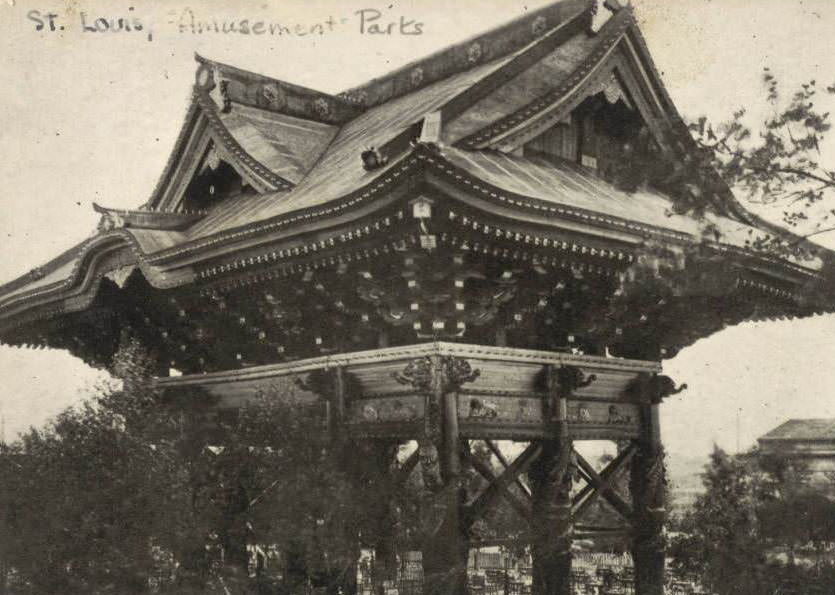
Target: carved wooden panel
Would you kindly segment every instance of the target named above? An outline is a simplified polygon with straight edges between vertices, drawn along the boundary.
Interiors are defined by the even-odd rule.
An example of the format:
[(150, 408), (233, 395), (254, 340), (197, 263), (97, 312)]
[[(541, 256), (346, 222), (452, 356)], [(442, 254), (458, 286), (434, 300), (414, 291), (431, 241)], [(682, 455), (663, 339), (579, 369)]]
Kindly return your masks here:
[(542, 396), (532, 392), (528, 395), (518, 396), (469, 392), (458, 394), (458, 407), (459, 427), (462, 435), (472, 438), (491, 438), (520, 439), (543, 438), (549, 436), (549, 431), (544, 422)]
[(355, 399), (347, 404), (346, 418), (345, 422), (348, 433), (356, 437), (391, 437), (405, 439), (411, 439), (419, 436), (422, 431), (426, 397), (419, 395), (404, 395), (376, 398)]
[(365, 399), (357, 399), (348, 403), (346, 423), (353, 424), (416, 422), (423, 419), (425, 410), (425, 397), (418, 395), (402, 395), (389, 397)]
[(640, 431), (640, 413), (638, 405), (621, 401), (611, 401), (571, 400), (568, 404), (568, 425), (571, 436), (576, 439), (619, 439), (638, 438)]
[[(158, 380), (161, 386), (198, 385), (221, 397), (221, 407), (237, 407), (262, 392), (282, 400), (293, 398), (306, 402), (331, 398), (334, 387), (331, 379), (337, 366), (342, 368), (345, 379), (345, 430), (355, 437), (414, 439), (423, 435), (431, 383), (420, 382), (431, 355), (437, 362), (456, 361), (468, 372), (466, 380), (458, 387), (456, 403), (460, 432), (465, 437), (524, 440), (552, 437), (557, 427), (554, 419), (546, 419), (545, 404), (550, 398), (546, 379), (548, 366), (576, 368), (586, 380), (594, 376), (591, 384), (577, 389), (569, 399), (568, 424), (571, 437), (578, 439), (625, 439), (638, 437), (641, 424), (639, 406), (629, 402), (630, 394), (627, 388), (639, 373), (655, 373), (660, 369), (657, 363), (526, 350), (438, 342), (316, 358), (246, 370)], [(447, 376), (454, 370), (445, 368)]]

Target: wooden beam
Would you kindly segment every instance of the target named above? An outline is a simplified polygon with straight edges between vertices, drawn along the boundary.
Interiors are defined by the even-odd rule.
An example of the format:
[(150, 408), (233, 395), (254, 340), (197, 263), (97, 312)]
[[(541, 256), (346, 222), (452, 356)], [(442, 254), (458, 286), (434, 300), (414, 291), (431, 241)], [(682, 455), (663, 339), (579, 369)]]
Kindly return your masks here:
[(588, 533), (597, 533), (601, 534), (631, 532), (630, 527), (603, 527), (596, 525), (574, 525), (574, 532), (578, 531)]
[(573, 536), (574, 539), (593, 539), (602, 537), (611, 538), (617, 538), (628, 539), (632, 537), (632, 531), (628, 529), (621, 529), (619, 530), (614, 530), (602, 532), (600, 531), (574, 531)]
[[(530, 521), (530, 508), (528, 504), (520, 499), (508, 489), (510, 485), (500, 485), (498, 489), (500, 493), (504, 498), (524, 520)], [(498, 478), (488, 464), (468, 452), (464, 455), (480, 475), (491, 483), (497, 482)]]
[(492, 504), (499, 495), (519, 474), (525, 472), (537, 457), (538, 458), (542, 451), (542, 446), (536, 443), (532, 443), (517, 457), (505, 471), (468, 505), (470, 519), (479, 518)]
[[(492, 440), (487, 439), (483, 440), (490, 450), (497, 458), (502, 465), (504, 469), (508, 468), (510, 464), (506, 458), (501, 452)], [(531, 496), (531, 489), (517, 476), (515, 481), (517, 485), (529, 500)]]
[(574, 513), (575, 517), (579, 517), (591, 506), (598, 496), (603, 496), (619, 514), (631, 522), (633, 518), (632, 508), (614, 491), (612, 485), (623, 465), (635, 455), (635, 449), (631, 447), (622, 452), (606, 469), (612, 468), (611, 473), (604, 477), (597, 473), (594, 469), (579, 453), (575, 453), (580, 468), (588, 475), (594, 484), (594, 489), (588, 497), (578, 503)]
[[(572, 500), (572, 503), (575, 507), (593, 492), (596, 488), (594, 480), (581, 468), (577, 468), (578, 473), (587, 483)], [(631, 458), (635, 454), (627, 455), (627, 453), (631, 448), (634, 452), (634, 445), (628, 448), (623, 450), (599, 475), (604, 478), (609, 478), (613, 473), (621, 471), (621, 458), (628, 456)]]

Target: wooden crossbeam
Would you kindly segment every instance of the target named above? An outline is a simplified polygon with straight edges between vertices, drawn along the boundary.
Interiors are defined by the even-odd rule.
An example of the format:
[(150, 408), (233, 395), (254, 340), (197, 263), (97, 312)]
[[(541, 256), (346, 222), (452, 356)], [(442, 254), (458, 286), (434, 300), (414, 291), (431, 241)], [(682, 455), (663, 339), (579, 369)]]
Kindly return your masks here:
[(623, 451), (599, 474), (595, 470), (578, 452), (574, 453), (581, 470), (587, 476), (588, 484), (572, 501), (574, 518), (579, 518), (601, 495), (622, 517), (631, 522), (633, 517), (632, 508), (613, 490), (613, 485), (619, 474), (635, 453), (635, 449), (632, 445)]
[(629, 528), (621, 526), (614, 527), (580, 524), (574, 524), (573, 528), (575, 532), (595, 533), (603, 535), (611, 533), (615, 533), (630, 532)]
[[(634, 449), (631, 444), (628, 448), (623, 450), (600, 474), (601, 477), (608, 479), (613, 473), (620, 472), (625, 465), (631, 458), (634, 454)], [(581, 502), (595, 490), (595, 483), (591, 476), (581, 467), (577, 469), (579, 474), (587, 483), (573, 499), (573, 506)]]
[[(502, 485), (498, 488), (501, 495), (514, 509), (526, 521), (530, 519), (530, 507), (526, 502), (519, 498), (508, 489), (509, 485)], [(491, 484), (497, 482), (498, 478), (489, 465), (468, 451), (464, 455), (474, 468), (480, 474)]]
[[(497, 458), (502, 465), (504, 469), (508, 468), (510, 464), (509, 462), (492, 440), (486, 439), (484, 441), (489, 449)], [(517, 476), (515, 483), (529, 500), (531, 497), (531, 490), (521, 478)]]
[(574, 531), (572, 534), (573, 539), (579, 540), (592, 539), (603, 537), (614, 538), (629, 538), (633, 533), (628, 529), (621, 529), (617, 531), (606, 532), (590, 531)]
[(525, 472), (542, 452), (542, 447), (537, 443), (532, 443), (514, 460), (504, 472), (493, 481), (468, 505), (469, 514), (471, 522), (482, 516), (502, 492), (507, 490), (507, 486), (517, 478), (521, 473)]

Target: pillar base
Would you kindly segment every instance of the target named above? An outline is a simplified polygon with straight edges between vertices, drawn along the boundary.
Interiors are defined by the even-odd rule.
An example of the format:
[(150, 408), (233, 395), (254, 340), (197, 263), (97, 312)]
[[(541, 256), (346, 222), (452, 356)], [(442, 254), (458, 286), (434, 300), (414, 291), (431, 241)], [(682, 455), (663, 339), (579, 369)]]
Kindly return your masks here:
[(571, 595), (571, 572), (572, 558), (570, 553), (557, 554), (537, 553), (535, 547), (533, 554), (533, 583), (532, 588), (534, 595)]
[(664, 595), (665, 571), (665, 553), (664, 548), (656, 544), (634, 544), (632, 554), (635, 567), (635, 595)]
[(423, 594), (428, 595), (468, 595), (467, 567), (469, 554), (469, 543), (468, 532), (462, 508), (462, 491), (457, 482), (446, 486), (442, 492), (434, 495), (428, 506), (429, 510), (425, 518), (428, 522), (424, 524), (427, 535), (422, 548), (424, 578), (423, 579)]

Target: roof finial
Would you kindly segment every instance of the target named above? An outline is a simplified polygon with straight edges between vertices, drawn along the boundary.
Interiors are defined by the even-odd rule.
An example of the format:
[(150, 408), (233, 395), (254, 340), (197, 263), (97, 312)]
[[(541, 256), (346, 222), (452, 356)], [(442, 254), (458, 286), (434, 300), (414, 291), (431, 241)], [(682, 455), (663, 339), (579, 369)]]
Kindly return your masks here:
[(597, 34), (600, 30), (612, 16), (615, 13), (622, 9), (623, 7), (618, 0), (589, 0), (589, 6), (587, 10), (589, 21), (588, 28), (589, 34)]

